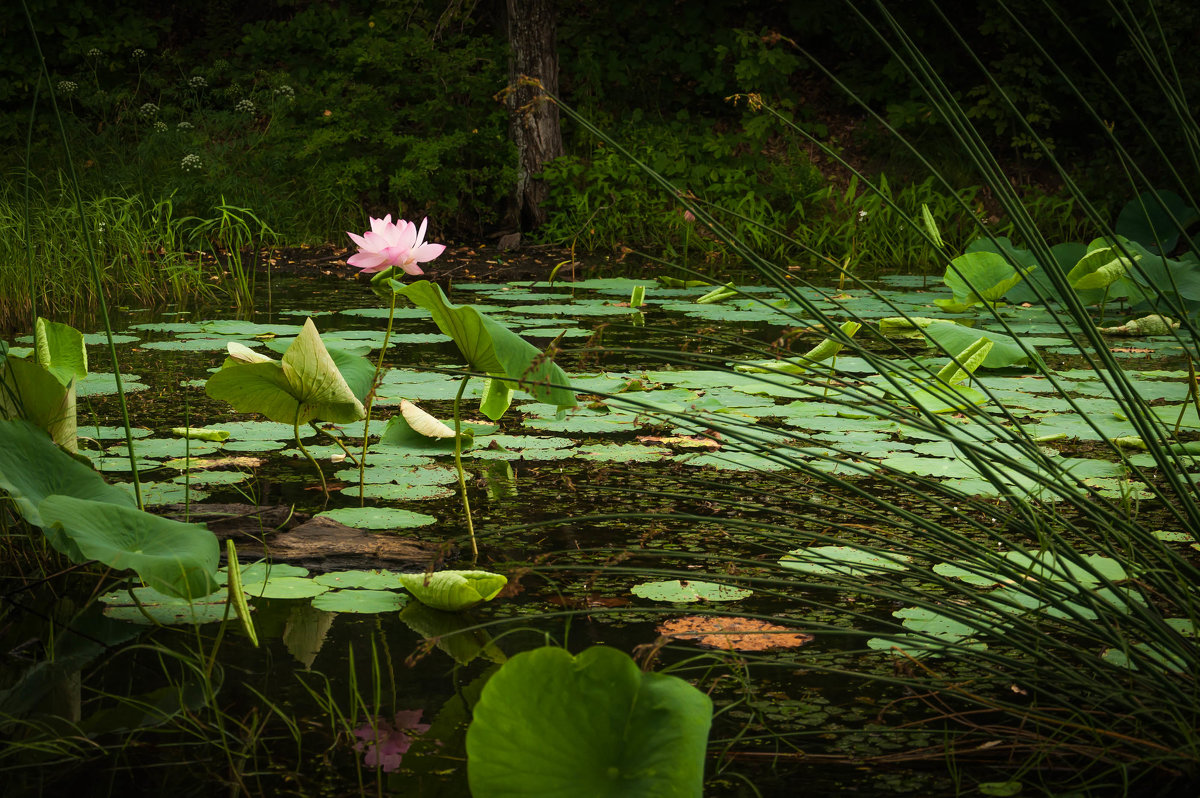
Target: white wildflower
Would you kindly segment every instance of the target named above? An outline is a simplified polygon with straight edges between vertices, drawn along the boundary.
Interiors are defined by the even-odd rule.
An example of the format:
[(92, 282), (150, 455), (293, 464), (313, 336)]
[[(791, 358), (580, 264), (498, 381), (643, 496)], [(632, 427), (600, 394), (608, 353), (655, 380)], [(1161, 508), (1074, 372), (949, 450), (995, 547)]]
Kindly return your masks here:
[(235, 107), (235, 111), (239, 113), (246, 113), (253, 114), (256, 110), (255, 105), (252, 100), (247, 98), (239, 101)]
[(188, 172), (197, 171), (203, 168), (203, 163), (199, 156), (194, 154), (188, 154), (183, 157), (180, 164), (181, 169)]
[(202, 76), (196, 75), (189, 78), (188, 82), (189, 88), (197, 89), (206, 88), (208, 85), (206, 79)]
[(78, 88), (77, 83), (67, 80), (58, 81), (57, 90), (60, 95), (68, 96), (76, 92)]
[(154, 103), (147, 102), (142, 105), (139, 110), (139, 114), (143, 120), (151, 120), (156, 118), (159, 112), (159, 107)]

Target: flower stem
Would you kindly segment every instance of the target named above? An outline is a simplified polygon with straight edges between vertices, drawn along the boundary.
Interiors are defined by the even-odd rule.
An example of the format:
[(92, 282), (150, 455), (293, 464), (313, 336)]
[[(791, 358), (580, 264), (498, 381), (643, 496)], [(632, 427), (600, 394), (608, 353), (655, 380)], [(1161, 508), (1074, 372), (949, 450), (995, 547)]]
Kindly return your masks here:
[(362, 452), (359, 462), (359, 491), (360, 507), (365, 505), (364, 488), (365, 468), (369, 443), (369, 428), (376, 391), (378, 386), (385, 356), (393, 329), (394, 315), (397, 294), (393, 291), (390, 304), (388, 321), (384, 340), (377, 361), (371, 384), (371, 388), (366, 398)]
[(453, 411), (454, 421), (455, 443), (454, 449), (455, 463), (462, 500), (472, 551), (472, 567), (478, 561), (478, 549), (475, 536), (461, 456), (462, 444), (460, 407), (465, 388), (469, 379), (469, 375), (464, 375), (462, 379), (454, 401)]
[(328, 506), (329, 495), (327, 485), (323, 472), (319, 464), (307, 449), (301, 442), (299, 431), (299, 425), (300, 411), (298, 406), (294, 424), (294, 437), (296, 444), (299, 449), (315, 468), (319, 476), (324, 500), (323, 509)]

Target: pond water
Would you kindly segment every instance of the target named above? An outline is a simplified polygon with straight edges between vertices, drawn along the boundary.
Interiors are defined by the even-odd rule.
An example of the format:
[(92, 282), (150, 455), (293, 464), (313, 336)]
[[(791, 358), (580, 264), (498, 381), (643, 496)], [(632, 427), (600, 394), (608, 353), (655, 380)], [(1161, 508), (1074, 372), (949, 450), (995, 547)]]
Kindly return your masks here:
[[(877, 494), (895, 489), (877, 468), (953, 484), (973, 514), (1002, 526), (1007, 512), (960, 446), (854, 405), (888, 399), (888, 379), (863, 357), (840, 357), (810, 385), (723, 370), (726, 361), (768, 358), (778, 343), (800, 354), (826, 337), (804, 310), (770, 289), (749, 288), (722, 303), (696, 303), (710, 288), (663, 288), (652, 281), (604, 278), (575, 283), (455, 284), (450, 301), (475, 305), (541, 348), (555, 340), (581, 405), (565, 414), (521, 396), (499, 424), (484, 423), (476, 410), (483, 380), (468, 381), (464, 417), (478, 432), (464, 459), (483, 567), (509, 577), (500, 597), (464, 614), (440, 613), (408, 598), (379, 562), (365, 557), (350, 575), (320, 567), (246, 574), (260, 648), (233, 624), (177, 625), (141, 633), (143, 646), (84, 666), (79, 718), (114, 705), (109, 696), (144, 696), (141, 718), (91, 720), (95, 728), (130, 729), (128, 745), (99, 754), (114, 785), (150, 779), (156, 791), (209, 795), (219, 782), (273, 794), (344, 794), (360, 790), (427, 795), (466, 795), (463, 737), (469, 702), (506, 656), (553, 641), (576, 651), (595, 644), (611, 645), (695, 683), (719, 709), (710, 742), (709, 795), (796, 795), (799, 780), (821, 794), (957, 794), (939, 749), (938, 724), (893, 729), (924, 714), (905, 688), (848, 679), (845, 672), (887, 673), (897, 665), (894, 653), (867, 643), (900, 604), (816, 587), (797, 593), (778, 589), (800, 546), (841, 534), (886, 534), (901, 543), (914, 532), (876, 512), (868, 522), (854, 493), (821, 483), (813, 473), (836, 473)], [(389, 312), (361, 282), (293, 279), (276, 282), (275, 312), (244, 321), (213, 314), (125, 311), (118, 315), (118, 352), (135, 427), (143, 493), (149, 508), (166, 503), (282, 505), (371, 529), (373, 534), (455, 546), (444, 551), (446, 567), (471, 567), (452, 456), (444, 449), (415, 454), (373, 445), (361, 503), (357, 471), (328, 437), (302, 430), (332, 492), (326, 508), (314, 468), (296, 450), (291, 427), (236, 413), (202, 388), (232, 340), (276, 358), (311, 315), (328, 345), (377, 358)], [(1046, 451), (1103, 494), (1155, 513), (1150, 487), (1090, 441), (1136, 433), (1091, 371), (1077, 368), (1079, 345), (1040, 307), (1006, 309), (1007, 332), (981, 320), (979, 329), (1019, 336), (1053, 365), (1082, 415), (1021, 363), (979, 371), (975, 385), (1060, 449)], [(378, 436), (403, 399), (449, 421), (462, 363), (457, 347), (418, 308), (397, 308), (370, 432)], [(842, 294), (805, 289), (807, 297), (834, 320), (896, 317), (955, 318), (937, 308), (923, 278), (894, 278)], [(1124, 351), (1143, 396), (1193, 438), (1200, 425), (1182, 377), (1177, 341), (1142, 337)], [(725, 603), (736, 614), (812, 632), (813, 639), (734, 653), (663, 633)], [(108, 374), (94, 373), (79, 386), (81, 451), (112, 481), (127, 482), (128, 466)], [(398, 715), (399, 725), (432, 724), (375, 788), (377, 757), (363, 724)], [(110, 617), (138, 621), (142, 612), (110, 584), (100, 600)], [(730, 587), (689, 605), (678, 593), (696, 574)], [(170, 433), (181, 426), (230, 432), (224, 442), (186, 441)], [(1001, 448), (1008, 446), (967, 414), (959, 420), (964, 434)], [(224, 719), (203, 715), (207, 684), (216, 685)], [(362, 423), (327, 427), (357, 451)], [(95, 584), (38, 598), (82, 604)], [(938, 370), (947, 359), (908, 341), (900, 345)], [(979, 778), (1003, 781), (1011, 765), (1000, 761)], [(627, 306), (635, 285), (645, 286), (646, 306)], [(211, 684), (195, 673), (196, 663), (213, 664)], [(891, 342), (866, 343), (889, 358)], [(91, 346), (94, 364), (106, 362), (103, 348)], [(927, 746), (922, 757), (889, 756)], [(160, 618), (182, 611), (151, 607)], [(861, 393), (838, 399), (850, 383)]]

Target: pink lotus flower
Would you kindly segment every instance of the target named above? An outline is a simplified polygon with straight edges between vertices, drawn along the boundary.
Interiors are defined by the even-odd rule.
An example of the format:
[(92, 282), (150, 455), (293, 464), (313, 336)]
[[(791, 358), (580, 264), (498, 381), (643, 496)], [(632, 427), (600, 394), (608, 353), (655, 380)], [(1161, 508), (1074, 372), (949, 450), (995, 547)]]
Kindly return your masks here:
[(379, 767), (386, 773), (393, 772), (399, 768), (403, 755), (409, 750), (415, 738), (429, 729), (430, 725), (419, 722), (423, 710), (401, 711), (396, 714), (392, 724), (380, 717), (368, 722), (354, 731), (359, 740), (354, 747), (355, 751), (365, 752), (363, 760), (365, 766), (373, 768)]
[(398, 267), (410, 275), (419, 275), (424, 272), (418, 264), (433, 260), (444, 251), (445, 245), (424, 242), (427, 220), (423, 220), (419, 228), (414, 224), (402, 219), (393, 224), (391, 214), (382, 219), (370, 218), (371, 229), (361, 236), (347, 232), (360, 251), (348, 259), (346, 263), (361, 269), (363, 273), (375, 273), (391, 267)]

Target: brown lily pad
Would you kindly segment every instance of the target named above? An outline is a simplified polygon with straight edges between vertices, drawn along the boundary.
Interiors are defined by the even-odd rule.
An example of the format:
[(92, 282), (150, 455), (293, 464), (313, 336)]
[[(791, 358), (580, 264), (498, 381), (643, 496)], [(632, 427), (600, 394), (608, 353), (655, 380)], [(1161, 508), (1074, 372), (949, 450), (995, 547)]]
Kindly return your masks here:
[(763, 651), (798, 647), (814, 639), (812, 635), (797, 632), (793, 629), (755, 619), (727, 616), (696, 615), (674, 619), (661, 624), (657, 629), (662, 635), (680, 640), (692, 641), (708, 647), (740, 651)]

